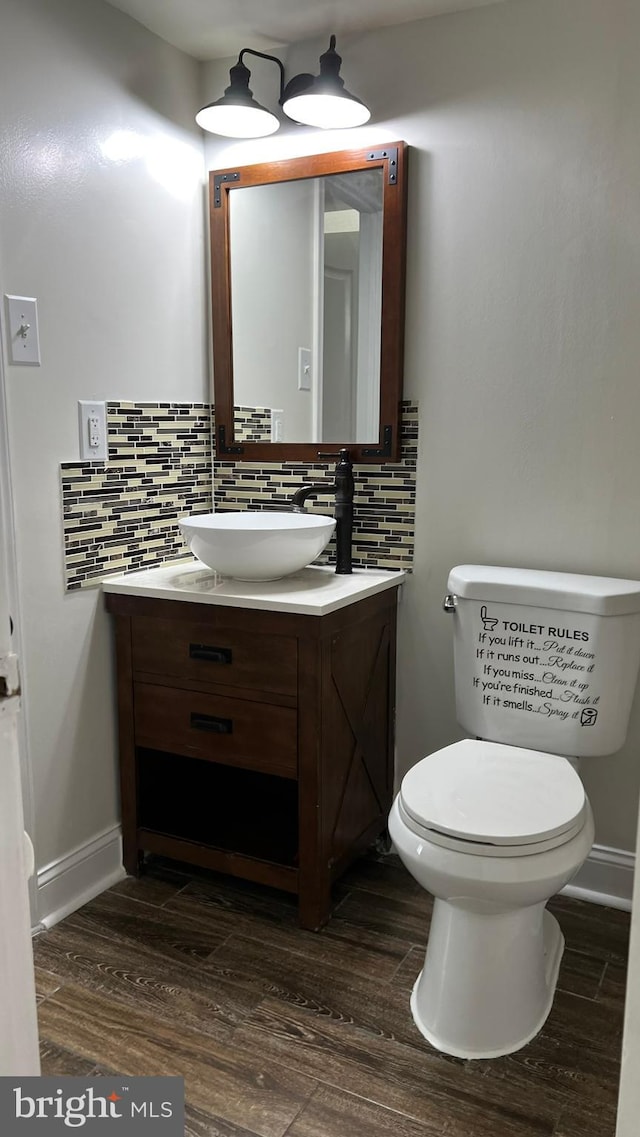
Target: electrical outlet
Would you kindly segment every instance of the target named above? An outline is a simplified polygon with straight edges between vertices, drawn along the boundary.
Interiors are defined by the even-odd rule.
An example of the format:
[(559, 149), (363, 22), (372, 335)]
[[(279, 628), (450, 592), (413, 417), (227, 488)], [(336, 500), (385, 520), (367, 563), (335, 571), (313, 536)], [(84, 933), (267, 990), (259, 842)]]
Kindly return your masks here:
[(79, 401), (78, 406), (79, 437), (80, 443), (80, 458), (84, 461), (106, 462), (108, 457), (106, 419), (106, 407), (104, 402), (95, 402)]
[(94, 450), (100, 447), (100, 421), (98, 415), (94, 413), (91, 413), (88, 418), (88, 442), (89, 448)]

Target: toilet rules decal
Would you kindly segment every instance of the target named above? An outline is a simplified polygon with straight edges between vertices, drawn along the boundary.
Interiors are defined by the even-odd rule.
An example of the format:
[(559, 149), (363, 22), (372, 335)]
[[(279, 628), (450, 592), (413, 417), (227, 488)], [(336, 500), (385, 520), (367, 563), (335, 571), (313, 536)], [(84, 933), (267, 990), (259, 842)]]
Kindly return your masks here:
[(536, 612), (537, 623), (508, 618), (508, 606), (498, 605), (493, 611), (484, 603), (480, 606), (476, 640), (475, 665), (471, 679), (473, 688), (486, 707), (497, 707), (527, 715), (540, 715), (563, 722), (571, 718), (586, 728), (596, 724), (601, 707), (597, 679), (596, 654), (591, 643), (592, 633), (589, 616), (580, 621), (578, 613), (575, 624), (563, 624), (555, 612)]

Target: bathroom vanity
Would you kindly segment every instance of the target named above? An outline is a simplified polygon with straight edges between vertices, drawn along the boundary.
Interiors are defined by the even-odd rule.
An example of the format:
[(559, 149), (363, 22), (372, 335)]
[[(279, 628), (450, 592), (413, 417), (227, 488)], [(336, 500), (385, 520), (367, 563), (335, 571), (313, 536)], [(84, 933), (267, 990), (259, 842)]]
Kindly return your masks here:
[(354, 857), (384, 831), (393, 791), (393, 759), (396, 605), (403, 573), (361, 570), (343, 577), (322, 566), (309, 567), (284, 580), (250, 584), (222, 579), (199, 562), (184, 562), (106, 580), (103, 585), (116, 633), (120, 763), (124, 864), (129, 873), (138, 875), (147, 851), (297, 893), (301, 927), (318, 930), (328, 919), (332, 884)]

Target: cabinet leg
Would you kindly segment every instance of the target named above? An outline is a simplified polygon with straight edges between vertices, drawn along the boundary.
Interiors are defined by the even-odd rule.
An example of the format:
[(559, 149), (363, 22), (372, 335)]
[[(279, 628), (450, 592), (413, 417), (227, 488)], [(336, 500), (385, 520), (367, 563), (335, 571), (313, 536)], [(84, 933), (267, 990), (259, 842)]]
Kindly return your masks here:
[(392, 850), (392, 841), (387, 827), (386, 826), (375, 841), (375, 851), (378, 856), (387, 856), (391, 854)]
[(144, 859), (144, 855), (143, 851), (139, 850), (136, 842), (129, 845), (125, 840), (123, 850), (123, 863), (128, 875), (136, 877), (140, 876)]
[(298, 898), (298, 915), (300, 927), (307, 930), (318, 931), (326, 924), (329, 919), (331, 910), (331, 884), (328, 876), (322, 880), (316, 882), (310, 887), (303, 887)]

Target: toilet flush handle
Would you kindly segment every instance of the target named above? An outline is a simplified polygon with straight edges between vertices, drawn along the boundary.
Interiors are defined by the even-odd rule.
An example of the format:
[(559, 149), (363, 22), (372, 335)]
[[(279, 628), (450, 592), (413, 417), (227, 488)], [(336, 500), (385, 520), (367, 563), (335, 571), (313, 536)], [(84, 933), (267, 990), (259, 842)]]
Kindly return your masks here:
[(457, 597), (452, 594), (447, 594), (443, 601), (443, 608), (445, 612), (449, 613), (453, 613), (456, 609), (456, 605)]

